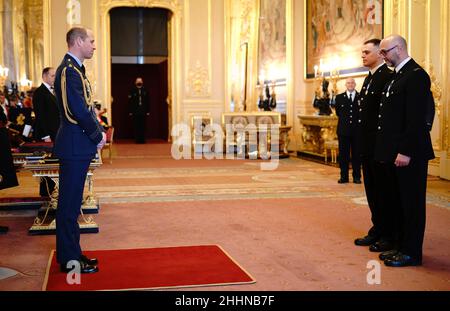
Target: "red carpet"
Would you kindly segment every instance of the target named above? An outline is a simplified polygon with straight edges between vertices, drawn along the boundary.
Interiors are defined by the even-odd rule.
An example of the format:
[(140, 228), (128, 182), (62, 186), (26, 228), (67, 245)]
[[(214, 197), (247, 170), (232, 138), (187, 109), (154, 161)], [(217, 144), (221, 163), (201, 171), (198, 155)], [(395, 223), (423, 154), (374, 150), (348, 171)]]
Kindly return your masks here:
[(56, 262), (55, 251), (51, 252), (46, 276), (44, 281), (43, 290), (54, 291), (109, 290), (128, 290), (168, 288), (239, 284), (247, 284), (255, 282), (251, 276), (247, 273), (227, 254), (219, 246), (213, 245), (194, 246), (159, 248), (116, 250), (85, 251), (86, 256), (99, 259), (99, 272), (92, 274), (81, 274), (81, 284), (69, 285), (66, 281), (66, 274), (59, 271), (59, 266)]

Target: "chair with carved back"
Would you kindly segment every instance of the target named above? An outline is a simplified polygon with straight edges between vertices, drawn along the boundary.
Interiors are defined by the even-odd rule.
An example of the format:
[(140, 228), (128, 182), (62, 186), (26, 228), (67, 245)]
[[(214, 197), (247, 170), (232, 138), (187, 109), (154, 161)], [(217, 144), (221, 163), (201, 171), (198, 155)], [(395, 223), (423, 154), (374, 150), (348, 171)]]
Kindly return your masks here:
[(106, 143), (102, 150), (102, 155), (105, 149), (108, 149), (109, 154), (109, 163), (112, 163), (112, 150), (114, 131), (114, 127), (112, 126), (110, 127), (109, 127), (106, 133)]

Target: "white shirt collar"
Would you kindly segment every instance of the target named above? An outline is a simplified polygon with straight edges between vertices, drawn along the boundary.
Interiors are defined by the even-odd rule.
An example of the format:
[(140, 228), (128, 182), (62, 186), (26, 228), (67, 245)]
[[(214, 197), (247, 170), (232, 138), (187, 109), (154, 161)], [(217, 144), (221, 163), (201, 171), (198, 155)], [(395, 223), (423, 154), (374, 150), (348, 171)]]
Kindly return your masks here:
[(81, 68), (83, 64), (82, 63), (76, 56), (69, 52), (66, 53), (71, 56), (76, 61)]
[(356, 92), (354, 89), (353, 92), (349, 92), (348, 89), (346, 92), (348, 97), (350, 97), (350, 95), (354, 95)]
[(43, 83), (51, 93), (53, 93), (53, 89), (50, 85), (45, 82), (43, 82)]
[(398, 73), (408, 61), (412, 59), (413, 58), (409, 57), (407, 58), (400, 63), (400, 64), (395, 67), (396, 74), (397, 73)]
[(373, 76), (377, 70), (386, 63), (383, 62), (381, 63), (376, 67), (370, 70), (369, 70)]

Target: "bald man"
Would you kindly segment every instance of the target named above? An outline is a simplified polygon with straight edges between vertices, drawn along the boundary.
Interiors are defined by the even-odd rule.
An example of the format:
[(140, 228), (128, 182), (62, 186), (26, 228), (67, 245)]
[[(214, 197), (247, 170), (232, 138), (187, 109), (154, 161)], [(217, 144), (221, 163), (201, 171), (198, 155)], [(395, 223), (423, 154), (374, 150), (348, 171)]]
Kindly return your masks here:
[(347, 78), (345, 85), (346, 85), (346, 91), (336, 96), (335, 103), (336, 114), (338, 117), (337, 131), (339, 147), (339, 155), (340, 177), (338, 183), (349, 183), (349, 163), (351, 158), (352, 168), (352, 172), (353, 182), (357, 184), (361, 183), (361, 167), (360, 155), (357, 131), (357, 127), (359, 116), (358, 101), (359, 93), (355, 90), (356, 84), (354, 78)]
[(375, 150), (375, 160), (392, 172), (396, 196), (393, 201), (391, 217), (396, 218), (398, 240), (396, 250), (387, 254), (381, 254), (379, 258), (384, 259), (385, 265), (395, 267), (414, 266), (422, 264), (422, 249), (425, 227), (427, 173), (428, 161), (434, 158), (434, 154), (426, 118), (428, 109), (427, 105), (430, 94), (430, 79), (428, 74), (409, 56), (405, 39), (398, 35), (391, 35), (382, 40), (380, 44), (380, 52), (387, 64), (395, 69), (392, 80), (386, 85), (381, 98)]

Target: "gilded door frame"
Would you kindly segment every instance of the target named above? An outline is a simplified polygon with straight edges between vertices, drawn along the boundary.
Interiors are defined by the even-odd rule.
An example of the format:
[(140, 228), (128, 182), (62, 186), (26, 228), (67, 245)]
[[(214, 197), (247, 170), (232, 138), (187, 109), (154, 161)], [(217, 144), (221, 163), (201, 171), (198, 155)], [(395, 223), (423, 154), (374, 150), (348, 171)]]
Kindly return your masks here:
[[(182, 13), (181, 6), (177, 0), (120, 0), (122, 1), (101, 0), (99, 5), (100, 13), (100, 31), (103, 35), (102, 57), (99, 61), (103, 63), (99, 66), (104, 68), (103, 72), (99, 73), (99, 78), (104, 80), (104, 84), (103, 97), (110, 106), (111, 102), (111, 65), (110, 30), (110, 20), (109, 11), (114, 8), (119, 7), (134, 7), (161, 8), (169, 10), (172, 14), (168, 24), (169, 49), (168, 62), (168, 96), (167, 100), (169, 120), (168, 125), (169, 142), (171, 138), (171, 130), (173, 122), (178, 122), (180, 108), (178, 102), (180, 88), (179, 87), (181, 69), (180, 67), (181, 63), (179, 58), (181, 49), (180, 36), (181, 15)], [(111, 117), (114, 112), (109, 108)]]

